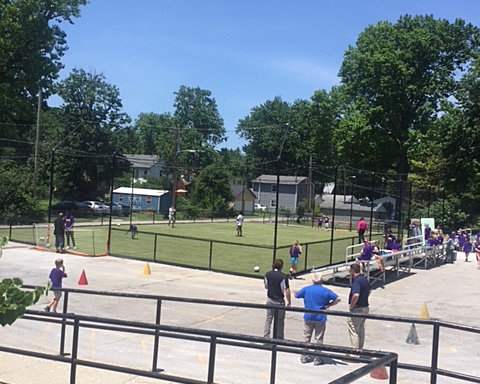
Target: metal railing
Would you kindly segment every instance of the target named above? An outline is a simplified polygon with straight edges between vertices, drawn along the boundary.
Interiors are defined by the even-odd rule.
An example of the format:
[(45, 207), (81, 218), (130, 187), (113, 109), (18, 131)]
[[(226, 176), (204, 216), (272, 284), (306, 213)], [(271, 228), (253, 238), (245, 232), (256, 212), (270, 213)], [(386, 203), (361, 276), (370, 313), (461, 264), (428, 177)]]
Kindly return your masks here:
[[(274, 316), (273, 339), (268, 339), (251, 336), (226, 334), (207, 330), (187, 330), (192, 333), (216, 338), (214, 343), (218, 342), (218, 338), (226, 338), (230, 335), (232, 339), (271, 344), (272, 356), (270, 384), (275, 383), (276, 352), (287, 352), (299, 353), (303, 352), (283, 349), (288, 347), (301, 348), (311, 348), (310, 344), (277, 339), (277, 322), (279, 311), (302, 313), (317, 313), (340, 317), (356, 317), (379, 321), (412, 324), (421, 324), (433, 327), (430, 366), (402, 363), (389, 359), (390, 366), (395, 372), (390, 375), (391, 381), (394, 374), (396, 378), (396, 368), (430, 373), (430, 384), (436, 384), (438, 375), (464, 380), (468, 382), (480, 383), (480, 377), (444, 369), (438, 368), (440, 331), (442, 327), (480, 335), (480, 328), (432, 319), (423, 319), (393, 316), (354, 313), (328, 310), (329, 311), (308, 311), (302, 308), (279, 308), (258, 304), (167, 296), (83, 290), (63, 288), (64, 302), (63, 309), (64, 315), (56, 314), (49, 315), (61, 318), (60, 356), (65, 356), (65, 338), (67, 325), (74, 325), (77, 318), (77, 328), (85, 321), (97, 321), (101, 323), (122, 326), (127, 326), (126, 323), (141, 328), (144, 334), (147, 327), (150, 333), (145, 333), (154, 336), (154, 345), (152, 367), (152, 372), (156, 372), (158, 368), (157, 364), (159, 343), (160, 336), (170, 336), (162, 331), (174, 331), (178, 327), (172, 327), (161, 324), (161, 310), (163, 302), (175, 302), (239, 308), (262, 309), (274, 309)], [(113, 320), (69, 314), (67, 313), (70, 294), (75, 294), (151, 300), (156, 302), (156, 309), (155, 324), (150, 324), (135, 322), (123, 322), (119, 320)], [(320, 351), (351, 354), (356, 352), (351, 348), (322, 345), (312, 349)], [(348, 374), (349, 379), (343, 379), (334, 383), (348, 383), (375, 369), (369, 366), (366, 373), (363, 369)], [(375, 357), (372, 351), (363, 350), (360, 356)], [(27, 311), (26, 314), (38, 316), (47, 314), (35, 311)], [(16, 353), (10, 348), (0, 347), (3, 351)], [(257, 345), (256, 349), (265, 349), (265, 345)], [(384, 353), (383, 357), (388, 356), (393, 359), (393, 354)], [(35, 286), (25, 286), (24, 288), (31, 289)], [(128, 372), (122, 368), (118, 372)], [(102, 368), (101, 363), (97, 368)], [(353, 373), (354, 379), (350, 380)], [(249, 348), (254, 346), (244, 346)], [(70, 361), (70, 359), (60, 361)], [(88, 363), (80, 362), (85, 365)]]

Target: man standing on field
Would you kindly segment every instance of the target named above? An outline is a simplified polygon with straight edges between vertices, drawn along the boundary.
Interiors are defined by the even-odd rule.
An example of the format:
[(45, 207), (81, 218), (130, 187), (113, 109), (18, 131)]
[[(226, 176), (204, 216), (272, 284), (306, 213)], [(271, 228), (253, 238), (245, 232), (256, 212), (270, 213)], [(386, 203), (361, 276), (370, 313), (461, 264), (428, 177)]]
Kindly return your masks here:
[(243, 217), (242, 212), (240, 212), (236, 219), (236, 224), (237, 236), (242, 236), (242, 230), (243, 222), (244, 218)]

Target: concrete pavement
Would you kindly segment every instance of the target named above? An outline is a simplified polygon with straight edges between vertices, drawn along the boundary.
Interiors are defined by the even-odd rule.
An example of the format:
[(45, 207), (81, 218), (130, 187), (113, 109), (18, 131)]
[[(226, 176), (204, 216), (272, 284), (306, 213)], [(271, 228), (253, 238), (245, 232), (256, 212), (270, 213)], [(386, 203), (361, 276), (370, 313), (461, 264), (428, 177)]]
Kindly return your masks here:
[[(64, 287), (123, 292), (189, 297), (265, 304), (265, 293), (262, 280), (150, 263), (152, 275), (142, 276), (145, 262), (110, 257), (88, 258), (63, 254), (68, 275)], [(424, 302), (432, 318), (470, 325), (480, 325), (480, 301), (478, 295), (480, 284), (480, 274), (475, 262), (465, 263), (461, 255), (454, 265), (444, 265), (428, 270), (413, 270), (412, 274), (373, 290), (370, 302), (370, 313), (418, 318)], [(264, 311), (243, 308), (204, 306), (199, 304), (165, 303), (162, 307), (162, 324), (208, 329), (259, 336), (263, 334)], [(153, 337), (94, 330), (82, 330), (79, 354), (81, 358), (146, 369), (151, 366)], [(411, 325), (367, 320), (365, 348), (398, 352), (400, 362), (429, 365), (431, 356), (432, 327), (416, 325), (421, 344), (413, 345), (405, 343)], [(217, 350), (215, 381), (221, 383), (268, 383), (270, 356), (268, 351), (248, 350), (220, 345)], [(0, 352), (0, 383), (15, 384), (51, 384), (68, 382), (70, 365), (8, 354)], [(209, 345), (161, 337), (158, 364), (168, 374), (184, 376), (206, 381)], [(142, 300), (107, 298), (72, 294), (69, 301), (69, 311), (79, 314), (120, 319), (153, 322), (155, 318), (155, 303)], [(40, 285), (45, 284), (56, 257), (54, 253), (35, 251), (27, 247), (14, 248), (11, 243), (0, 260), (0, 278), (21, 277), (25, 284)], [(442, 329), (440, 336), (440, 350), (439, 367), (480, 376), (480, 336), (452, 330)], [(301, 364), (297, 355), (279, 353), (277, 365), (277, 383), (326, 383), (361, 366), (357, 363), (333, 360), (324, 365)], [(59, 326), (19, 319), (13, 326), (0, 329), (0, 345), (58, 354)], [(87, 368), (79, 367), (77, 371), (77, 383), (152, 383), (161, 381)], [(324, 344), (349, 346), (346, 318), (330, 316), (328, 320)], [(303, 322), (300, 313), (287, 313), (285, 335), (287, 339), (301, 341), (303, 333)], [(397, 383), (430, 383), (428, 374), (399, 370)], [(341, 297), (342, 302), (332, 309), (347, 311), (349, 287), (327, 286)], [(304, 280), (291, 280), (292, 290), (311, 283), (308, 274)], [(78, 288), (77, 282), (84, 269), (90, 285)], [(437, 383), (460, 383), (458, 380), (439, 377)], [(42, 309), (48, 299), (43, 297), (34, 309)], [(358, 383), (378, 382), (368, 376)], [(71, 330), (67, 334), (67, 351), (71, 344)], [(302, 307), (303, 302), (293, 299), (293, 305)]]

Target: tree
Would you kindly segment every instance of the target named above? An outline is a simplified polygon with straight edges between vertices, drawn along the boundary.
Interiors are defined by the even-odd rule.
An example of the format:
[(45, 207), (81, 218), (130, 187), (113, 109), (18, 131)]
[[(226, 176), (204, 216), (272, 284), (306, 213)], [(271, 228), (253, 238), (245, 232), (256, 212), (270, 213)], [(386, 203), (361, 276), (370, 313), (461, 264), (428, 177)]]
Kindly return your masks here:
[(50, 88), (54, 80), (58, 77), (58, 73), (63, 67), (60, 60), (67, 49), (66, 34), (60, 27), (60, 23), (66, 21), (73, 24), (73, 19), (80, 16), (80, 6), (85, 5), (87, 0), (2, 0), (0, 4), (0, 66), (0, 114), (2, 118), (2, 123), (11, 123), (3, 132), (3, 137), (22, 138), (32, 128), (28, 125), (35, 121), (35, 113), (37, 106), (37, 97), (39, 90), (43, 89), (44, 96), (48, 96), (51, 92)]
[(211, 212), (219, 212), (228, 208), (228, 203), (231, 202), (233, 197), (231, 192), (230, 185), (231, 173), (220, 163), (218, 162), (203, 168), (193, 182), (193, 186), (192, 199), (202, 208), (211, 210)]
[(175, 94), (176, 95), (174, 105), (175, 111), (174, 113), (175, 123), (180, 130), (180, 142), (183, 141), (193, 148), (200, 148), (204, 146), (214, 146), (222, 143), (225, 139), (224, 121), (219, 114), (215, 99), (211, 97), (211, 92), (204, 89), (181, 86)]
[(405, 179), (409, 170), (408, 153), (413, 132), (426, 130), (430, 122), (436, 119), (440, 111), (441, 101), (454, 94), (455, 86), (455, 77), (469, 62), (477, 50), (480, 34), (477, 28), (460, 20), (450, 23), (446, 20), (436, 20), (431, 16), (414, 16), (406, 15), (399, 18), (398, 23), (381, 22), (374, 26), (369, 26), (360, 34), (355, 47), (350, 47), (345, 53), (340, 73), (345, 90), (352, 100), (364, 106), (363, 114), (376, 135), (389, 136), (394, 147), (392, 164)]
[[(61, 196), (74, 199), (78, 197), (88, 197), (95, 198), (104, 194), (109, 189), (112, 157), (115, 152), (119, 152), (128, 137), (124, 133), (130, 120), (127, 114), (121, 111), (122, 105), (118, 88), (108, 83), (103, 74), (89, 73), (75, 68), (66, 79), (59, 83), (57, 88), (59, 96), (65, 101), (60, 108), (60, 133), (56, 143), (64, 142), (58, 151), (58, 159), (56, 171), (57, 178), (56, 185)], [(118, 171), (123, 166), (128, 168), (128, 164), (118, 162)]]

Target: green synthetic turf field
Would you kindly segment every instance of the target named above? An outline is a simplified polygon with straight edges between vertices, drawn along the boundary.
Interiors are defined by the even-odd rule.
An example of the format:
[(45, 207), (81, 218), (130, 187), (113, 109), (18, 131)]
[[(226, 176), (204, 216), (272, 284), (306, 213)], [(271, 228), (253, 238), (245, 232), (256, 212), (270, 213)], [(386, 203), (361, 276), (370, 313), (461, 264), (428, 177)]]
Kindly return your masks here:
[[(271, 268), (273, 256), (274, 223), (244, 222), (242, 237), (237, 237), (235, 222), (229, 222), (177, 223), (174, 228), (169, 228), (165, 223), (157, 224), (137, 224), (139, 235), (134, 239), (126, 232), (129, 227), (127, 224), (113, 225), (111, 234), (110, 251), (112, 255), (144, 260), (257, 276), (262, 275)], [(276, 257), (284, 259), (285, 271), (289, 269), (289, 256), (288, 247), (297, 239), (303, 247), (303, 253), (300, 258), (298, 271), (330, 264), (330, 245), (331, 231), (320, 230), (304, 225), (294, 225), (278, 224)], [(75, 230), (75, 236), (77, 251), (90, 255), (106, 253), (108, 226), (94, 226), (90, 227), (78, 226)], [(332, 263), (338, 263), (345, 260), (345, 250), (352, 242), (355, 232), (335, 231), (332, 258)], [(16, 237), (34, 238), (31, 229), (13, 230), (12, 241)], [(260, 266), (259, 274), (253, 271), (254, 266)], [(54, 247), (54, 237), (52, 232), (50, 243)]]

